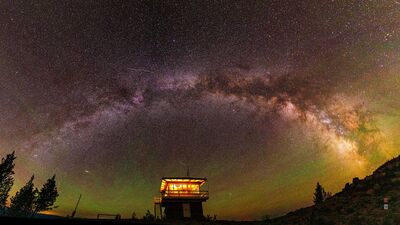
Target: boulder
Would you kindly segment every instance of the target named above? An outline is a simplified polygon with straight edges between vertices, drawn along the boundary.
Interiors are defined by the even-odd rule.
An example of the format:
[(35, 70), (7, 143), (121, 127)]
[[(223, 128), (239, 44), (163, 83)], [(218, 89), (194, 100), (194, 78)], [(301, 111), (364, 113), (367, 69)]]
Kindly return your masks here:
[(376, 192), (377, 191), (381, 189), (381, 186), (379, 184), (375, 184), (373, 188)]
[(396, 183), (400, 182), (400, 177), (395, 177), (397, 178), (392, 178), (391, 181), (392, 183)]

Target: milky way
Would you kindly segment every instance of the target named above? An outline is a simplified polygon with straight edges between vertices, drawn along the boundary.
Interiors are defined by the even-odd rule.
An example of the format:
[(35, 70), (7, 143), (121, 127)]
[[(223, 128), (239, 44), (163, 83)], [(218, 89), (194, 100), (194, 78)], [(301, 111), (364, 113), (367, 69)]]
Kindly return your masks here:
[(14, 150), (17, 154), (16, 182), (13, 193), (34, 173), (38, 185), (55, 173), (60, 187), (59, 207), (53, 213), (64, 215), (70, 214), (78, 195), (83, 194), (78, 215), (92, 217), (99, 213), (119, 213), (129, 217), (134, 210), (139, 216), (152, 207), (152, 197), (157, 195), (161, 176), (184, 176), (188, 165), (193, 176), (208, 177), (210, 199), (205, 205), (205, 213), (228, 219), (260, 219), (264, 214), (277, 215), (311, 204), (314, 185), (318, 181), (334, 194), (355, 176), (365, 176), (382, 163), (399, 154), (400, 106), (397, 100), (400, 96), (400, 5), (395, 1), (351, 1), (344, 3), (333, 1), (307, 1), (295, 3), (290, 1), (216, 2), (100, 2), (92, 1), (55, 3), (46, 1), (36, 2), (2, 1), (0, 5), (0, 84), (0, 151), (2, 155)]

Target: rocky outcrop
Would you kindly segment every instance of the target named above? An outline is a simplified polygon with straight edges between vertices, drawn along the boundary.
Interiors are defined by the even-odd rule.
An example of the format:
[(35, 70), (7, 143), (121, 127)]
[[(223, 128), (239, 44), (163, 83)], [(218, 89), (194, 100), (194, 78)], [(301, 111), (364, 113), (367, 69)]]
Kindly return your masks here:
[[(378, 225), (382, 224), (389, 225), (396, 225), (400, 224), (400, 194), (400, 156), (387, 162), (375, 170), (371, 175), (367, 176), (362, 180), (357, 177), (353, 178), (352, 183), (346, 183), (341, 192), (337, 193), (318, 206), (313, 206), (297, 210), (279, 218), (274, 219), (271, 224), (280, 225), (306, 225), (315, 224), (322, 225), (326, 224), (335, 225)], [(389, 209), (387, 210), (384, 209), (384, 198), (387, 198)]]

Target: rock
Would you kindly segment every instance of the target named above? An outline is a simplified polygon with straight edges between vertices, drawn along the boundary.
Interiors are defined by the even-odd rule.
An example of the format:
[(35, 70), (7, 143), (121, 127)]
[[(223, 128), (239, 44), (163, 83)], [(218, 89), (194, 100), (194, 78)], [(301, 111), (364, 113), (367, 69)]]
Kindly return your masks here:
[(361, 184), (357, 184), (355, 187), (356, 190), (360, 190), (364, 188), (364, 185)]
[(378, 173), (374, 173), (373, 176), (375, 178), (381, 178), (386, 176), (386, 172), (376, 172)]
[(372, 188), (370, 189), (368, 189), (366, 193), (369, 195), (373, 195), (375, 192), (376, 191)]
[(398, 178), (393, 178), (392, 177), (391, 182), (394, 183), (400, 182), (400, 177), (396, 177)]

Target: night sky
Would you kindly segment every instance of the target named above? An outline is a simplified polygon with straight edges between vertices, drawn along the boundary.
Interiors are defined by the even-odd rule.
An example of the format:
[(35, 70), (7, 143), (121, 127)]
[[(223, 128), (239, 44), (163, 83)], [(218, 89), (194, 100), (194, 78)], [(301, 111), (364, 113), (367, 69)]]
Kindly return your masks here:
[(76, 216), (93, 217), (100, 213), (119, 213), (129, 218), (134, 210), (139, 217), (148, 209), (153, 210), (152, 198), (158, 194), (161, 176), (184, 176), (189, 165), (191, 176), (207, 177), (210, 198), (204, 205), (206, 214), (216, 215), (220, 219), (259, 219), (266, 214), (275, 216), (312, 204), (313, 189), (318, 180), (329, 191), (335, 193), (354, 177), (368, 175), (382, 163), (400, 154), (400, 0), (360, 1), (289, 1), (282, 0), (242, 1), (26, 1), (0, 0), (0, 156), (16, 150), (16, 182), (12, 190), (13, 194), (34, 174), (37, 187), (55, 173), (60, 193), (55, 213), (64, 216), (71, 213), (79, 194), (83, 196)]

